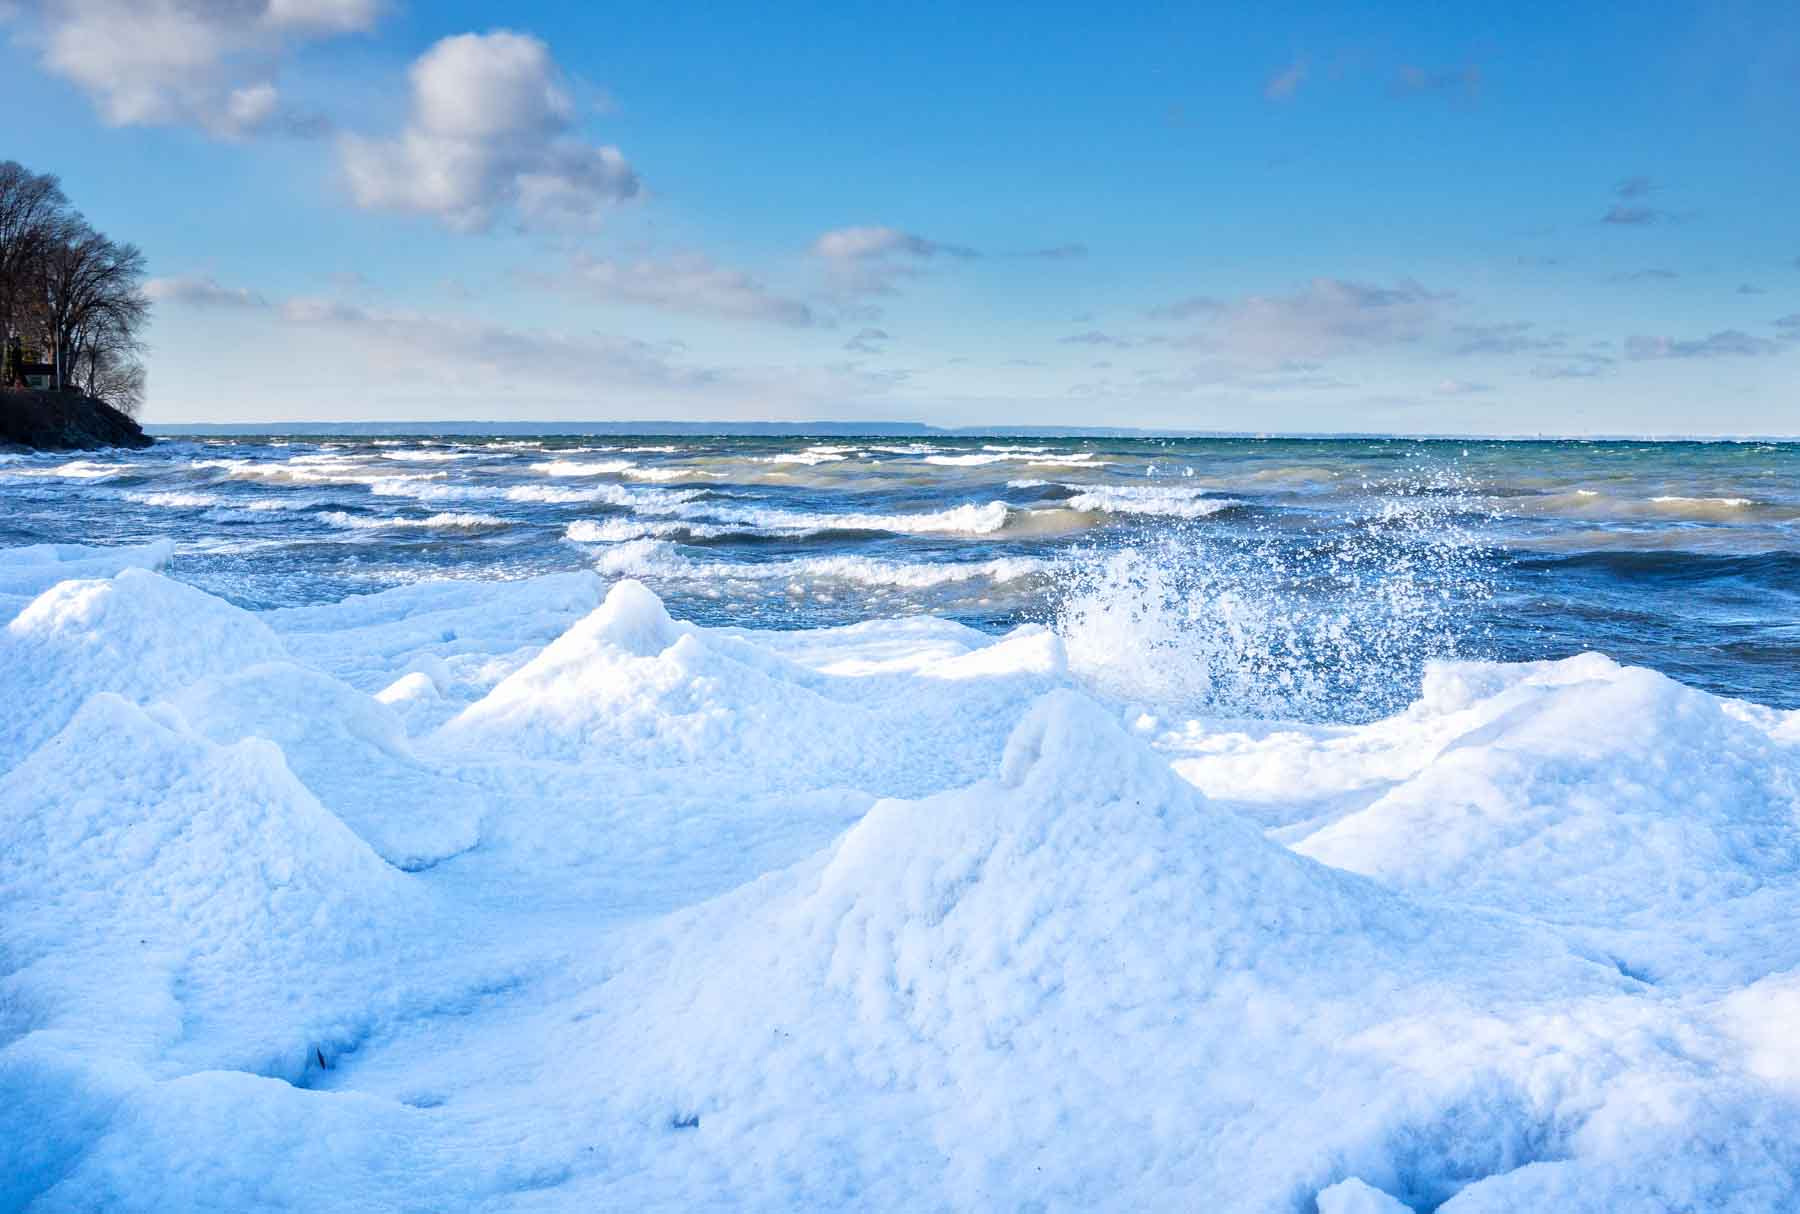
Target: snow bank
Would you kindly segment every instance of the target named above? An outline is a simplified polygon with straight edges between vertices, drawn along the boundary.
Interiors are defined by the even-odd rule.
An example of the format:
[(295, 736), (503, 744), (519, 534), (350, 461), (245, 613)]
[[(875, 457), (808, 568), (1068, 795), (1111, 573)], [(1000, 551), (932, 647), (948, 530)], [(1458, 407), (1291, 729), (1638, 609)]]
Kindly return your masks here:
[[(1362, 726), (1156, 718), (1128, 706), (1152, 676), (1181, 678), (1180, 629), (1154, 634), (1124, 692), (1092, 674), (1104, 644), (1154, 627), (1132, 600), (1073, 638), (1032, 625), (999, 637), (925, 618), (794, 633), (703, 627), (674, 619), (647, 587), (586, 573), (495, 584), (433, 582), (318, 606), (250, 614), (145, 568), (169, 557), (164, 546), (0, 553), (0, 593), (19, 599), (0, 636), (0, 1209), (1183, 1208), (1333, 1214), (1792, 1209), (1800, 1204), (1800, 944), (1800, 716), (1721, 700), (1593, 655), (1531, 666), (1437, 665), (1411, 709)], [(1212, 679), (1230, 650), (1202, 654)]]

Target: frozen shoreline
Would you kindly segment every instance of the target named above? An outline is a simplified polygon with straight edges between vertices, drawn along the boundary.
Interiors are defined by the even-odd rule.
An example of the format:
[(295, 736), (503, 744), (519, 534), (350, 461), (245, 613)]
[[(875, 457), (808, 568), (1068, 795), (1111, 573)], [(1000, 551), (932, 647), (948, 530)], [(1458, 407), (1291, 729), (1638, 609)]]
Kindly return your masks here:
[(0, 1208), (1203, 1208), (1242, 1210), (1786, 1210), (1800, 1199), (1800, 939), (1800, 715), (1718, 698), (1594, 655), (1547, 663), (1433, 665), (1412, 708), (1361, 727), (1186, 719), (1108, 695), (1104, 656), (1033, 625), (1000, 637), (922, 617), (792, 633), (703, 628), (671, 618), (649, 589), (578, 572), (505, 583), (423, 583), (325, 605), (249, 613), (160, 574), (171, 548), (0, 550), (0, 886)]

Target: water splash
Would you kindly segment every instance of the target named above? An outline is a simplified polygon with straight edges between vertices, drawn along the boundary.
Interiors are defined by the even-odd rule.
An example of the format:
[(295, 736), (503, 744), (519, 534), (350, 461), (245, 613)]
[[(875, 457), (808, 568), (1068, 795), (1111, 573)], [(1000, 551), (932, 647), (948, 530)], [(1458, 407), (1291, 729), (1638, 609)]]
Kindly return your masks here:
[(1495, 557), (1478, 533), (1485, 514), (1453, 468), (1369, 485), (1361, 506), (1333, 520), (1279, 513), (1247, 528), (1211, 528), (1203, 521), (1146, 531), (1123, 549), (1085, 551), (1066, 567), (1054, 600), (1054, 625), (1063, 637), (1075, 672), (1097, 692), (1156, 712), (1307, 721), (1367, 721), (1395, 712), (1415, 698), (1425, 661), (1485, 655), (1486, 630), (1480, 609), (1493, 595)]

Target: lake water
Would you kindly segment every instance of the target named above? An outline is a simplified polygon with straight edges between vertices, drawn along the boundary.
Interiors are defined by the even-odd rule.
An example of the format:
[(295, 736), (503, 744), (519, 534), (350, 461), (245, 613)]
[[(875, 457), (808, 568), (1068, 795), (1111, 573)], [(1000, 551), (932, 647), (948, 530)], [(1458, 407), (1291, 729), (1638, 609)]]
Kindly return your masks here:
[(432, 578), (507, 579), (580, 567), (645, 581), (681, 616), (709, 624), (791, 629), (929, 612), (995, 630), (1029, 619), (1057, 623), (1072, 647), (1107, 647), (1120, 694), (1228, 714), (1364, 721), (1412, 701), (1423, 661), (1440, 656), (1533, 660), (1595, 649), (1714, 692), (1787, 708), (1800, 705), (1800, 444), (1352, 440), (588, 438), (557, 439), (166, 439), (145, 453), (0, 457), (0, 547), (53, 541), (109, 545), (172, 536), (175, 575), (249, 608), (316, 603)]

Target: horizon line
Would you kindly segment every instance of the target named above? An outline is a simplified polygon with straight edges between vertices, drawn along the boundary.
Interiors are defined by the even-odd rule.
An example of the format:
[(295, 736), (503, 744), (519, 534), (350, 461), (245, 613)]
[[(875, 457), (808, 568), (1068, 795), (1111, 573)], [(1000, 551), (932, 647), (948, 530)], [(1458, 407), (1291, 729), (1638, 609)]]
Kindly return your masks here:
[(547, 437), (607, 434), (719, 437), (865, 437), (936, 436), (951, 439), (985, 437), (1090, 438), (1137, 438), (1342, 441), (1357, 440), (1521, 442), (1581, 441), (1596, 442), (1800, 442), (1800, 433), (1556, 432), (1472, 433), (1421, 431), (1231, 430), (1164, 427), (978, 424), (949, 426), (910, 420), (833, 421), (822, 419), (798, 421), (685, 421), (670, 419), (592, 420), (296, 420), (288, 421), (144, 422), (144, 432), (160, 437), (215, 436), (273, 437), (287, 435), (319, 436), (376, 434), (385, 437), (490, 437), (508, 434)]

